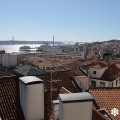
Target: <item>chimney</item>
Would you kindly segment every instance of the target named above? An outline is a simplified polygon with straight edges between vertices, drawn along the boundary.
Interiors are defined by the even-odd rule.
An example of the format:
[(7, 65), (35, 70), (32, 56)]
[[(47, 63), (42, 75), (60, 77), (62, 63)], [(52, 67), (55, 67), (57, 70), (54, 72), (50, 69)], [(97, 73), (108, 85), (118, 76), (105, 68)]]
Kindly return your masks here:
[(59, 116), (59, 100), (54, 100), (53, 103), (53, 111), (52, 112), (53, 116), (53, 120), (58, 120)]
[(91, 94), (87, 92), (81, 92), (83, 93), (78, 93), (62, 94), (58, 95), (60, 96), (59, 101), (59, 120), (92, 120), (92, 109), (93, 99)]
[(40, 79), (34, 76), (24, 76), (26, 77), (22, 77), (18, 78), (20, 79), (19, 83), (20, 97), (20, 103), (24, 114), (25, 120), (43, 120), (44, 118), (44, 90), (43, 81)]

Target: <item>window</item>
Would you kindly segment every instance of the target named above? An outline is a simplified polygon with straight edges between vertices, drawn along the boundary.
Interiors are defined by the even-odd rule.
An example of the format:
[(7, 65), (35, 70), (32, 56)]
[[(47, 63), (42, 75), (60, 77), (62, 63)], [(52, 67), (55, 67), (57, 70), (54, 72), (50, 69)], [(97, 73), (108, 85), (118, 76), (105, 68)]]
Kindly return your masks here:
[(83, 52), (83, 47), (80, 47), (80, 52)]
[(118, 84), (118, 80), (116, 80), (116, 86)]
[(93, 71), (93, 74), (96, 74), (96, 71)]
[(78, 52), (78, 48), (76, 48), (76, 52)]
[(91, 81), (91, 85), (92, 87), (96, 87), (96, 81)]
[(100, 82), (100, 87), (105, 87), (105, 82)]

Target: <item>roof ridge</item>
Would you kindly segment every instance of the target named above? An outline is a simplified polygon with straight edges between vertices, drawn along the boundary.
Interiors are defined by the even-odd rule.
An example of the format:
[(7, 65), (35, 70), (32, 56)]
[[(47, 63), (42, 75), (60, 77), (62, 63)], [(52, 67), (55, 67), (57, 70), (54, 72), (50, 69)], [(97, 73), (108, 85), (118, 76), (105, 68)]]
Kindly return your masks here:
[(88, 89), (120, 89), (120, 87), (91, 87)]

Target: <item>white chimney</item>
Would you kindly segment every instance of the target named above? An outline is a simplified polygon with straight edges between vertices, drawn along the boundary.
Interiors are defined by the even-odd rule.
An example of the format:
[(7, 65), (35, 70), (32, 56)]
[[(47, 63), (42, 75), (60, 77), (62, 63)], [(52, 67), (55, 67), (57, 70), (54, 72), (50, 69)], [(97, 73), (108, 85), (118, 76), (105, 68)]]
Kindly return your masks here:
[(53, 111), (52, 112), (53, 116), (53, 120), (58, 120), (59, 116), (59, 100), (54, 100), (53, 103)]
[(24, 114), (25, 120), (43, 120), (44, 118), (44, 90), (43, 81), (40, 79), (34, 76), (24, 76), (26, 77), (22, 77), (18, 78), (20, 79), (19, 83), (20, 95), (20, 103)]
[(92, 109), (93, 99), (91, 94), (87, 92), (81, 92), (83, 93), (78, 93), (64, 94), (60, 94), (59, 105), (59, 120), (92, 120)]

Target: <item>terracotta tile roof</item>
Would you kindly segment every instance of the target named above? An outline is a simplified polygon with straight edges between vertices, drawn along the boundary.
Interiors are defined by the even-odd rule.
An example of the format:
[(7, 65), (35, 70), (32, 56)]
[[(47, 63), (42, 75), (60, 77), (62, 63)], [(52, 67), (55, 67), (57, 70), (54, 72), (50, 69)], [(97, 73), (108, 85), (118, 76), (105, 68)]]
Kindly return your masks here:
[(120, 69), (114, 64), (113, 64), (109, 66), (105, 71), (101, 77), (102, 80), (112, 81), (119, 77), (120, 77)]
[(94, 63), (90, 63), (92, 64), (82, 65), (80, 67), (81, 69), (86, 71), (90, 70), (88, 69), (96, 64)]
[(107, 67), (105, 66), (109, 65), (109, 62), (104, 60), (100, 60), (94, 61), (92, 60), (88, 62), (87, 61), (81, 62), (81, 67), (86, 70), (87, 70), (91, 67), (100, 68)]
[(18, 79), (14, 77), (3, 77), (5, 78), (0, 78), (0, 115), (2, 119), (3, 120), (24, 120), (24, 118), (20, 104), (19, 97), (19, 90)]
[[(77, 76), (78, 74), (79, 73), (75, 73), (72, 71), (59, 71), (61, 72), (56, 72), (52, 74), (52, 82), (53, 80), (52, 87), (53, 85), (52, 94), (52, 100), (54, 100), (58, 99), (58, 95), (61, 93), (68, 93), (68, 91), (75, 93), (77, 92), (73, 85), (70, 81), (70, 79), (69, 81), (70, 76), (75, 76), (73, 75)], [(45, 89), (45, 118), (46, 120), (50, 120), (51, 116), (51, 110), (52, 112), (51, 105), (51, 88), (50, 90), (51, 84), (50, 80), (51, 75), (49, 73), (48, 77), (47, 75), (45, 79), (44, 77), (44, 84), (46, 88)], [(109, 120), (107, 119), (100, 113), (96, 110), (93, 110), (92, 115), (92, 120)]]
[[(0, 113), (2, 120), (24, 120), (24, 118), (20, 104), (19, 97), (19, 80), (15, 77), (9, 77), (5, 78), (0, 78), (0, 89), (1, 89), (0, 93), (1, 97), (0, 96), (0, 101), (2, 104), (0, 106)], [(42, 79), (44, 80), (45, 92), (45, 120), (49, 120), (49, 118), (51, 115), (51, 99), (54, 100), (56, 100), (58, 98), (58, 94), (62, 92), (63, 93), (70, 91), (71, 92), (77, 92), (74, 86), (70, 80), (70, 76), (79, 75), (79, 74), (72, 71), (59, 71), (61, 72), (56, 72), (52, 73), (52, 77), (50, 73), (43, 77)], [(100, 113), (95, 110), (93, 110), (93, 113), (92, 120), (105, 120), (107, 119), (103, 119), (102, 113), (100, 116)], [(52, 87), (53, 89), (51, 89), (51, 76), (52, 78)], [(51, 96), (51, 92), (52, 94), (52, 99)], [(52, 90), (52, 92), (50, 91)]]
[(70, 93), (72, 93), (70, 91), (63, 87), (61, 87), (60, 91), (59, 89), (59, 94)]
[(109, 62), (107, 60), (103, 59), (101, 59), (100, 62), (106, 64), (107, 66)]
[(75, 60), (75, 61), (64, 63), (65, 64), (61, 65), (68, 69), (73, 69), (76, 70), (74, 69), (79, 69), (80, 63), (80, 61), (79, 60)]
[(105, 63), (101, 62), (97, 63), (96, 65), (92, 66), (92, 68), (96, 68), (99, 69), (109, 66)]
[(89, 63), (86, 62), (86, 61), (80, 64), (82, 65), (80, 67), (85, 70), (87, 70), (91, 67), (100, 69), (101, 68), (107, 67), (110, 63), (107, 61), (103, 60), (99, 60), (97, 61), (93, 61)]
[[(108, 120), (105, 116), (95, 109), (93, 107), (92, 112), (92, 120)], [(59, 92), (59, 94), (61, 94), (72, 93), (66, 89), (67, 88), (62, 87)], [(48, 119), (51, 120), (52, 118), (52, 113), (50, 112)], [(59, 98), (58, 96), (57, 100)]]
[[(120, 88), (90, 88), (89, 91), (93, 96), (97, 103), (100, 107), (100, 108), (104, 108), (108, 111), (109, 111), (110, 114), (111, 112), (111, 111), (113, 108), (117, 108), (120, 112)], [(111, 116), (116, 120), (120, 120), (120, 114), (116, 116)]]
[[(7, 120), (5, 119), (12, 120), (10, 119), (17, 120), (23, 120), (23, 116), (22, 111), (20, 106), (19, 95), (19, 88), (18, 81), (20, 80), (13, 78), (3, 78), (5, 79), (0, 79), (0, 84), (1, 94), (0, 101), (2, 101), (2, 106), (1, 104), (0, 109), (1, 113), (0, 114), (3, 120)], [(59, 93), (61, 89), (61, 87), (63, 87), (67, 88), (67, 90), (74, 92), (76, 92), (76, 90), (70, 80), (69, 81), (70, 76), (74, 75), (78, 75), (79, 74), (72, 71), (62, 71), (60, 72), (56, 72), (52, 74), (52, 100), (58, 99), (57, 98)], [(44, 80), (45, 90), (45, 113), (46, 120), (48, 120), (48, 117), (51, 111), (51, 79), (51, 74), (48, 74), (42, 78)]]

